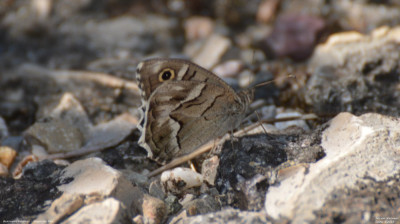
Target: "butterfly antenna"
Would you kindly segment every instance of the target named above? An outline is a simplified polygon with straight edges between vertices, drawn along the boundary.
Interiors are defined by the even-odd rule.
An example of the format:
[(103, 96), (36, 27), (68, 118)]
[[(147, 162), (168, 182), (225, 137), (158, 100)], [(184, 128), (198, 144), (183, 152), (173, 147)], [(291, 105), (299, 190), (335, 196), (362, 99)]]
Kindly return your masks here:
[(252, 58), (251, 63), (254, 67), (255, 64), (255, 50), (253, 50)]
[[(270, 84), (276, 81), (276, 79), (272, 79), (274, 80), (265, 81), (267, 82), (260, 83), (254, 86), (254, 88), (255, 88), (266, 85)], [(287, 74), (287, 77), (284, 78), (286, 79), (292, 78), (297, 79), (297, 77), (293, 74), (289, 74), (288, 76)]]
[(261, 119), (258, 112), (256, 110), (255, 113), (258, 119), (258, 123), (262, 128), (264, 131), (266, 135), (267, 133), (267, 132), (261, 121)]

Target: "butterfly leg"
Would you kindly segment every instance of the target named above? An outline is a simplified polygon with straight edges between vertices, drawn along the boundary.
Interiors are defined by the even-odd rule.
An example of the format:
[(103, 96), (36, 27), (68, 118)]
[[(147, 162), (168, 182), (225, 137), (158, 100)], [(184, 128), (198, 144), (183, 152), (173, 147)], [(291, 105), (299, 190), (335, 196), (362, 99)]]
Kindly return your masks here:
[(239, 142), (239, 139), (238, 138), (234, 136), (234, 134), (233, 130), (231, 130), (229, 131), (230, 137), (230, 138), (232, 149), (234, 149), (234, 142)]

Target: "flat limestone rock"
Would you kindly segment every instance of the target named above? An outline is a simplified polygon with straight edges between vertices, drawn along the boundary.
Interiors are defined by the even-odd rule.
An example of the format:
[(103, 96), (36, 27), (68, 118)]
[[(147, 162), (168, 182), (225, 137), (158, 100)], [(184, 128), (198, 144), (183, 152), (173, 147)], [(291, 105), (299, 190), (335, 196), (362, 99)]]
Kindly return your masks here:
[(191, 224), (212, 223), (246, 223), (259, 224), (268, 223), (268, 220), (265, 214), (261, 212), (253, 212), (241, 211), (237, 209), (227, 208), (218, 212), (200, 215), (192, 217), (183, 218), (178, 220), (173, 220), (169, 223), (178, 224)]
[(400, 27), (395, 27), (391, 29), (387, 27), (382, 27), (375, 30), (369, 35), (363, 35), (354, 31), (334, 34), (323, 44), (319, 45), (315, 50), (313, 56), (310, 60), (310, 73), (323, 66), (330, 66), (348, 69), (354, 73), (363, 71), (365, 66), (370, 63), (382, 60), (380, 64), (370, 71), (371, 75), (384, 74), (390, 72), (390, 70), (398, 64), (398, 58), (400, 53), (397, 50), (400, 43), (399, 33), (400, 35)]
[(83, 204), (83, 196), (81, 195), (73, 194), (75, 195), (67, 194), (63, 194), (60, 198), (56, 199), (51, 205), (49, 209), (48, 209), (43, 213), (39, 215), (33, 223), (35, 224), (44, 223), (55, 223), (59, 222), (62, 218), (66, 217), (74, 212), (80, 208)]
[(313, 211), (320, 209), (332, 193), (336, 190), (346, 188), (355, 188), (358, 183), (366, 183), (372, 179), (376, 181), (384, 181), (393, 176), (400, 171), (400, 119), (371, 113), (357, 117), (349, 113), (341, 113), (330, 121), (330, 126), (323, 133), (321, 145), (324, 149), (326, 156), (317, 162), (309, 165), (310, 168), (300, 169), (282, 180), (279, 185), (271, 186), (266, 194), (265, 209), (268, 215), (276, 219), (283, 217), (292, 219), (293, 223), (303, 223), (312, 221), (315, 217)]
[(57, 188), (64, 193), (75, 194), (79, 194), (89, 196), (95, 196), (100, 198), (113, 197), (122, 202), (126, 207), (130, 207), (132, 202), (135, 198), (133, 196), (133, 185), (118, 171), (107, 165), (99, 158), (88, 158), (90, 159), (80, 160), (73, 163), (65, 169), (62, 178), (66, 180), (73, 177), (73, 180), (67, 184), (62, 185)]
[(102, 149), (117, 145), (119, 143), (125, 139), (136, 127), (136, 121), (133, 117), (128, 114), (124, 113), (111, 120), (108, 122), (99, 124), (91, 128), (87, 141), (84, 147), (87, 148), (100, 148)]
[(83, 223), (101, 223), (105, 224), (118, 223), (132, 223), (131, 218), (130, 220), (129, 214), (121, 202), (113, 198), (109, 198), (103, 201), (90, 204), (84, 207), (77, 212), (73, 215), (63, 222), (64, 224)]
[(193, 54), (193, 55), (189, 53), (193, 58), (193, 62), (207, 69), (209, 69), (216, 65), (219, 61), (223, 54), (230, 48), (232, 44), (230, 40), (224, 36), (215, 34), (207, 38), (205, 42), (197, 52)]

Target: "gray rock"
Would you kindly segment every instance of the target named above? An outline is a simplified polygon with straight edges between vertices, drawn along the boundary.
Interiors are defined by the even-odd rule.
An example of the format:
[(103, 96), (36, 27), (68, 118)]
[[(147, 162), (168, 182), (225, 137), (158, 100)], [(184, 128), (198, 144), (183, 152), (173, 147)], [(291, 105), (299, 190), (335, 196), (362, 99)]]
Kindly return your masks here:
[(8, 128), (3, 118), (0, 115), (0, 142), (9, 135)]
[(89, 131), (92, 128), (92, 124), (84, 108), (78, 99), (70, 92), (65, 92), (62, 96), (57, 106), (50, 112), (50, 116), (52, 117), (61, 119), (67, 123), (77, 127), (84, 137), (84, 139), (88, 139)]
[[(139, 52), (146, 52), (150, 51), (156, 47), (165, 48), (163, 45), (168, 46), (172, 41), (165, 31), (171, 29), (175, 26), (174, 19), (161, 16), (150, 15), (148, 16), (144, 16), (139, 18), (131, 16), (121, 16), (111, 20), (97, 21), (91, 21), (79, 28), (71, 26), (65, 27), (64, 32), (70, 30), (78, 35), (82, 35), (89, 38), (92, 45), (100, 49), (114, 51), (119, 49), (126, 50), (135, 50)], [(150, 35), (158, 31), (161, 34), (157, 36)]]
[[(287, 154), (284, 150), (287, 144), (286, 140), (278, 136), (278, 137), (266, 135), (253, 135), (241, 138), (237, 141), (231, 142), (226, 142), (220, 156), (220, 161), (215, 182), (216, 187), (221, 194), (221, 200), (223, 205), (227, 205), (245, 210), (254, 209), (253, 205), (249, 206), (254, 198), (252, 197), (246, 197), (253, 195), (264, 195), (266, 191), (266, 186), (262, 183), (260, 188), (246, 187), (252, 185), (244, 183), (248, 181), (252, 182), (252, 178), (259, 175), (263, 176), (288, 159)], [(264, 197), (257, 203), (262, 205)], [(251, 194), (250, 190), (256, 191)]]
[(164, 192), (161, 184), (159, 180), (154, 180), (156, 181), (151, 182), (149, 186), (149, 193), (150, 195), (159, 199), (163, 200), (165, 197), (166, 196)]
[(220, 206), (219, 204), (213, 196), (207, 195), (203, 195), (203, 196), (197, 199), (192, 200), (184, 204), (184, 205), (181, 212), (170, 220), (170, 223), (181, 223), (182, 219), (185, 220), (187, 217), (194, 216), (201, 214), (204, 214), (218, 211), (220, 210)]
[(365, 33), (384, 25), (388, 25), (399, 24), (400, 18), (400, 8), (397, 2), (372, 2), (368, 0), (350, 1), (345, 0), (327, 1), (319, 1), (311, 0), (297, 1), (285, 0), (280, 2), (279, 6), (280, 13), (285, 14), (298, 13), (322, 16), (328, 20), (326, 21), (333, 21), (344, 30), (356, 30)]
[(53, 118), (49, 117), (37, 122), (28, 129), (25, 133), (26, 138), (30, 143), (32, 145), (38, 144), (44, 146), (49, 153), (53, 153), (68, 152), (76, 150), (80, 148), (83, 144), (84, 139), (82, 134), (78, 128), (62, 120), (57, 118)]
[(15, 38), (19, 38), (30, 33), (34, 30), (40, 30), (47, 26), (47, 21), (49, 16), (51, 12), (51, 6), (52, 4), (50, 0), (35, 0), (28, 3), (29, 4), (24, 4), (17, 8), (19, 9), (14, 11), (6, 14), (5, 18), (2, 18), (1, 25), (8, 27), (10, 35)]
[(174, 214), (178, 212), (182, 207), (182, 206), (179, 202), (179, 198), (174, 195), (170, 194), (170, 196), (169, 194), (165, 200), (165, 202), (167, 206), (167, 210), (168, 214)]
[(90, 131), (89, 136), (84, 147), (88, 149), (93, 149), (97, 148), (100, 149), (104, 149), (116, 145), (126, 138), (136, 127), (136, 121), (133, 117), (128, 114), (123, 114), (119, 116), (108, 122), (96, 125)]

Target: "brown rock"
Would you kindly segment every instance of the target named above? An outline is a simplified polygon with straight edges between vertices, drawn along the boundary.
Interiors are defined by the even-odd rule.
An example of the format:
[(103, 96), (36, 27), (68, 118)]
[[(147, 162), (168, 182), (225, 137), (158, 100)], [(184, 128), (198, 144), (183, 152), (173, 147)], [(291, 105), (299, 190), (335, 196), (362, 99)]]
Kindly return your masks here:
[(13, 149), (11, 147), (5, 146), (0, 146), (0, 163), (7, 167), (8, 169), (11, 166), (17, 154), (17, 152)]
[(38, 158), (34, 155), (27, 155), (29, 156), (25, 156), (18, 164), (13, 171), (13, 178), (18, 179), (22, 176), (22, 172), (24, 167), (28, 164), (32, 162), (34, 162), (38, 161)]
[(165, 203), (161, 200), (145, 193), (139, 188), (137, 187), (136, 186), (132, 192), (135, 200), (132, 203), (132, 208), (133, 208), (135, 212), (142, 214), (145, 219), (151, 220), (155, 223), (160, 223), (165, 219), (166, 213), (166, 207)]
[(0, 163), (0, 176), (5, 177), (3, 176), (8, 176), (9, 172), (8, 168), (4, 165)]
[(267, 23), (269, 22), (275, 17), (276, 11), (279, 5), (280, 1), (281, 0), (265, 0), (261, 2), (258, 9), (256, 17), (259, 22)]
[(219, 165), (219, 160), (218, 156), (214, 156), (210, 158), (205, 160), (202, 165), (202, 170), (201, 172), (203, 176), (205, 182), (206, 182), (210, 185), (214, 186), (215, 185), (215, 181), (217, 174), (217, 169)]
[(266, 55), (271, 55), (270, 49), (272, 49), (272, 54), (277, 57), (289, 57), (295, 60), (303, 60), (309, 57), (312, 53), (317, 42), (318, 35), (325, 26), (325, 21), (318, 17), (309, 15), (295, 15), (289, 14), (278, 17), (274, 26), (274, 29), (268, 37), (262, 47)]

